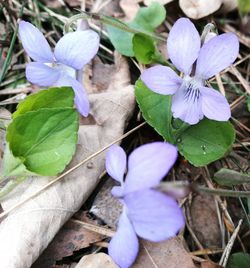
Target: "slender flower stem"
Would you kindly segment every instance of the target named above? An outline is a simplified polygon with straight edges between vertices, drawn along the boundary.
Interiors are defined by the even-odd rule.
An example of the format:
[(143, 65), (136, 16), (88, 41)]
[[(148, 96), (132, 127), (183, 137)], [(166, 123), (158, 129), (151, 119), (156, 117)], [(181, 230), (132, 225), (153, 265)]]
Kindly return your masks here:
[(203, 45), (206, 39), (206, 36), (210, 33), (215, 31), (216, 29), (214, 24), (212, 23), (208, 23), (204, 28), (204, 29), (201, 36), (201, 45)]
[(80, 19), (92, 19), (100, 21), (105, 24), (109, 25), (124, 31), (134, 34), (143, 34), (158, 40), (159, 41), (166, 42), (166, 39), (163, 37), (155, 34), (151, 34), (147, 32), (137, 30), (128, 26), (128, 25), (118, 20), (111, 17), (95, 13), (87, 13), (86, 12), (72, 16), (65, 24), (64, 27), (64, 33), (68, 33), (70, 29), (71, 24)]

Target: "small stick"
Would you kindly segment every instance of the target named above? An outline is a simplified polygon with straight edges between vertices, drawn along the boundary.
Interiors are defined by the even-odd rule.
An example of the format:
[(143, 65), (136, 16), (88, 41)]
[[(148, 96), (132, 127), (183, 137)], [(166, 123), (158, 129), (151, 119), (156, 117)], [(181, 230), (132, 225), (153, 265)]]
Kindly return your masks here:
[(220, 74), (216, 74), (216, 77), (215, 75), (217, 83), (220, 91), (223, 96), (227, 95), (225, 93), (225, 89), (222, 82)]
[(92, 224), (87, 223), (79, 220), (74, 219), (70, 219), (71, 222), (80, 224), (81, 225), (85, 228), (96, 233), (109, 237), (110, 237), (114, 236), (115, 232), (115, 231), (112, 230), (104, 227), (99, 226)]
[(223, 266), (221, 267), (226, 267), (227, 261), (235, 240), (236, 239), (240, 229), (241, 225), (243, 221), (242, 219), (241, 219), (238, 224), (237, 228), (234, 231), (229, 241), (228, 242), (227, 246), (225, 248), (220, 260), (219, 265)]

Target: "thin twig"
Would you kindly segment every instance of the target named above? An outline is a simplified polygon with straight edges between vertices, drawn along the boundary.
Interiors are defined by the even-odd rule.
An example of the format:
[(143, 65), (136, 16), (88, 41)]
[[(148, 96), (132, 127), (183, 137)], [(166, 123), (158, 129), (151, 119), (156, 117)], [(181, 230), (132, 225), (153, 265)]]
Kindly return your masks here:
[(238, 224), (237, 228), (234, 231), (221, 257), (219, 264), (220, 265), (223, 267), (226, 267), (227, 261), (235, 240), (239, 232), (241, 225), (243, 221), (242, 219), (241, 219)]

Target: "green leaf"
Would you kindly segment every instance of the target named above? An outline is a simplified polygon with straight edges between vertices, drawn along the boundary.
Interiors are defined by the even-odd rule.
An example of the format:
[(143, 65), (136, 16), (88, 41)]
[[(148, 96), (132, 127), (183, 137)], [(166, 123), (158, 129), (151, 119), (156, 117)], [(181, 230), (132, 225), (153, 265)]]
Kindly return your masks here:
[(250, 11), (250, 1), (248, 0), (238, 0), (238, 6), (240, 13), (249, 13)]
[(235, 132), (233, 127), (230, 122), (220, 122), (204, 119), (196, 125), (190, 127), (181, 133), (177, 141), (177, 145), (180, 153), (191, 163), (195, 166), (203, 166), (208, 164), (223, 157), (230, 150), (235, 139)]
[(133, 49), (136, 59), (140, 62), (144, 64), (147, 64), (152, 63), (154, 54), (155, 54), (156, 49), (155, 47), (154, 40), (151, 38), (141, 34), (135, 34), (133, 38)]
[(47, 90), (42, 90), (37, 93), (33, 94), (29, 96), (24, 100), (18, 104), (17, 109), (17, 111), (11, 116), (14, 118), (29, 111), (33, 111), (38, 110), (42, 108), (56, 108), (69, 107), (73, 107), (74, 101), (74, 94), (72, 88), (68, 87), (59, 87), (55, 88), (51, 88)]
[(166, 17), (166, 11), (164, 7), (160, 4), (156, 2), (154, 2), (149, 6), (140, 8), (136, 15), (134, 19), (130, 24), (133, 28), (144, 31), (153, 32), (155, 28), (162, 24)]
[(247, 103), (248, 110), (250, 113), (250, 96), (248, 96)]
[(30, 173), (27, 169), (23, 163), (23, 162), (21, 159), (14, 157), (9, 148), (9, 144), (7, 143), (6, 145), (3, 162), (3, 178), (9, 176), (7, 177), (14, 176), (12, 177), (21, 175), (19, 174), (26, 175), (30, 174)]
[[(140, 8), (135, 17), (133, 21), (129, 23), (121, 23), (133, 29), (140, 31), (145, 34), (152, 34), (156, 27), (158, 27), (165, 19), (166, 15), (166, 11), (164, 7), (158, 3), (154, 2), (148, 7), (144, 7)], [(123, 55), (131, 57), (135, 56), (133, 49), (133, 44), (132, 42), (134, 34), (125, 31), (109, 25), (107, 25), (107, 29), (109, 37), (116, 50)]]
[(167, 141), (174, 143), (175, 140), (172, 134), (171, 119), (172, 121), (171, 104), (171, 96), (166, 96), (155, 93), (146, 87), (146, 85), (140, 80), (138, 80), (135, 85), (135, 96), (141, 111), (144, 118), (148, 123), (150, 125)]
[(72, 108), (45, 108), (29, 112), (16, 117), (8, 127), (6, 139), (9, 143), (10, 149), (15, 157), (19, 158), (28, 170), (41, 175), (50, 176), (55, 175), (64, 170), (65, 166), (69, 163), (75, 151), (77, 139), (78, 122), (79, 120), (77, 111)]
[(224, 168), (223, 168), (214, 174), (214, 178), (213, 179), (219, 184), (225, 186), (232, 186), (244, 183), (250, 182), (250, 174), (241, 173), (236, 171)]
[(228, 263), (226, 267), (227, 268), (249, 268), (250, 266), (250, 254), (245, 253), (241, 252), (237, 253), (235, 253), (230, 256), (229, 259)]

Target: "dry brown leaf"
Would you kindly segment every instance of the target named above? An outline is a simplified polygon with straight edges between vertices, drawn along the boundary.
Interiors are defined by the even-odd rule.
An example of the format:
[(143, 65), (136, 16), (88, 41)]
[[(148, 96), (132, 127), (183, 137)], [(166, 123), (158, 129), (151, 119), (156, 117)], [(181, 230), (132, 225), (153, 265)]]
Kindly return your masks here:
[(180, 7), (185, 14), (189, 17), (193, 19), (199, 19), (207, 16), (213, 13), (219, 9), (222, 3), (222, 0), (180, 0), (179, 3)]
[[(88, 247), (92, 244), (100, 241), (106, 237), (102, 235), (85, 228), (82, 224), (77, 221), (70, 219), (60, 230), (53, 240), (42, 254), (38, 259), (32, 266), (32, 268), (51, 268), (56, 261), (60, 260), (64, 257), (71, 256), (73, 252)], [(82, 213), (82, 217), (85, 222), (93, 224), (97, 224), (93, 220), (89, 219), (86, 215)]]
[(121, 0), (120, 2), (120, 6), (123, 11), (125, 15), (124, 21), (129, 21), (133, 20), (137, 13), (140, 7), (138, 3), (136, 1), (132, 0)]
[(175, 0), (144, 0), (144, 4), (148, 6), (154, 2), (157, 2), (163, 5), (167, 4)]
[(181, 241), (178, 237), (175, 237), (160, 243), (155, 243), (143, 240), (141, 242), (140, 252), (137, 259), (135, 263), (132, 267), (135, 268), (150, 268), (154, 267), (161, 268), (178, 268), (182, 267), (189, 268), (196, 268), (192, 260), (191, 256), (185, 249)]
[[(66, 176), (58, 183), (12, 212), (9, 216), (2, 221), (0, 225), (0, 236), (1, 268), (15, 268), (30, 267), (31, 265), (48, 245), (60, 228), (81, 206), (91, 193), (97, 184), (100, 174), (104, 171), (105, 153), (102, 153), (86, 164)], [(133, 87), (129, 83), (130, 80), (128, 66), (124, 58), (116, 56), (116, 65), (117, 69), (106, 92), (90, 94), (89, 97), (91, 106), (92, 124), (80, 126), (77, 151), (70, 165), (72, 167), (91, 154), (102, 148), (122, 135), (126, 122), (132, 114), (135, 103)], [(2, 204), (4, 210), (9, 208), (28, 197), (33, 193), (52, 180), (48, 177), (30, 177), (15, 189)]]
[(104, 253), (100, 253), (96, 254), (92, 254), (84, 256), (76, 266), (75, 268), (119, 268), (113, 261), (111, 257), (108, 255)]
[(192, 203), (191, 210), (191, 216), (192, 222), (191, 226), (195, 233), (198, 239), (204, 247), (221, 247), (221, 234), (218, 221), (215, 203), (214, 197), (210, 195), (206, 194), (201, 195), (197, 195), (194, 199)]

